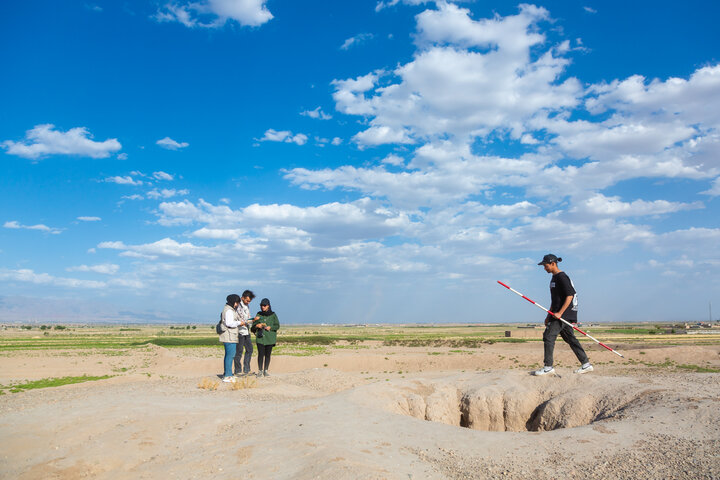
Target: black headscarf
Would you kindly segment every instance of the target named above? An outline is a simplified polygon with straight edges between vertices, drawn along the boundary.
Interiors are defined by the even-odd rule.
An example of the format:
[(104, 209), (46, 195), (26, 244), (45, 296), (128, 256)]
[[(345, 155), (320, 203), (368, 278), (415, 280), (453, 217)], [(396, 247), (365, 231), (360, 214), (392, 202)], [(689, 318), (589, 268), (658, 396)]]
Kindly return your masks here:
[(261, 306), (265, 305), (269, 306), (268, 307), (267, 311), (263, 311), (261, 308), (261, 311), (257, 313), (260, 316), (269, 316), (273, 314), (272, 307), (271, 307), (269, 299), (265, 298), (263, 298), (260, 303)]

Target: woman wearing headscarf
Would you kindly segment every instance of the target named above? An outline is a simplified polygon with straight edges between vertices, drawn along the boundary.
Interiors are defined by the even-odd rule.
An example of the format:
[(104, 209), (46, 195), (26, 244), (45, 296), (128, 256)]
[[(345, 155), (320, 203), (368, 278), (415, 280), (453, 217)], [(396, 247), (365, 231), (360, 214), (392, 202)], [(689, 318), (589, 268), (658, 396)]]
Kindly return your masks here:
[(257, 376), (269, 376), (268, 370), (271, 356), (272, 349), (276, 343), (277, 332), (280, 326), (278, 317), (272, 310), (269, 299), (263, 298), (260, 303), (261, 309), (254, 318), (251, 330), (256, 335), (256, 339), (258, 366), (258, 371)]
[(236, 310), (241, 300), (240, 296), (236, 294), (227, 295), (227, 301), (221, 314), (221, 319), (218, 326), (219, 336), (219, 341), (223, 344), (225, 349), (223, 382), (234, 383), (235, 379), (233, 375), (232, 368), (238, 341), (238, 327), (244, 323)]

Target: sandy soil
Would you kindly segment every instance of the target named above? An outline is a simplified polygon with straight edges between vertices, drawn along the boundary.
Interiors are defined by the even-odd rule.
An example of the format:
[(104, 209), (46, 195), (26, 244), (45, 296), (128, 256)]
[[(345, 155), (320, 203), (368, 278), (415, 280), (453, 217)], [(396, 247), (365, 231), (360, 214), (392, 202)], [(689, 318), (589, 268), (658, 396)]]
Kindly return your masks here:
[(333, 350), (331, 354), (304, 357), (274, 356), (270, 377), (253, 380), (253, 388), (235, 389), (220, 383), (217, 390), (197, 388), (200, 383), (215, 385), (222, 361), (220, 349), (168, 349), (152, 346), (112, 356), (108, 352), (44, 351), (0, 355), (0, 384), (58, 376), (115, 374), (113, 379), (0, 395), (0, 477), (18, 479), (136, 478), (381, 479), (590, 478), (645, 478), (720, 479), (720, 374), (695, 372), (641, 364), (659, 364), (668, 361), (720, 368), (720, 346), (623, 347), (628, 361), (592, 348), (588, 349), (597, 370), (587, 375), (574, 375), (575, 361), (566, 345), (557, 345), (558, 376), (534, 377), (528, 374), (542, 357), (540, 343), (486, 345), (477, 350), (440, 348), (390, 348), (372, 344), (369, 348)]

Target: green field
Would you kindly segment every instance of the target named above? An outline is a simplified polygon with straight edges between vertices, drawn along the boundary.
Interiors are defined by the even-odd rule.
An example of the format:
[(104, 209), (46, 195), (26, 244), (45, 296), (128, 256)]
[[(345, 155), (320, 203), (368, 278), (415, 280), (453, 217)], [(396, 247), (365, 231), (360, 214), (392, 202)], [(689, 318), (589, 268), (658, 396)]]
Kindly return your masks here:
[[(482, 345), (500, 342), (542, 342), (542, 328), (524, 328), (519, 325), (437, 325), (334, 326), (302, 325), (283, 327), (278, 335), (278, 354), (301, 354), (331, 348), (359, 348), (370, 345), (428, 347), (478, 348)], [(219, 347), (218, 338), (211, 325), (175, 326), (89, 326), (83, 325), (46, 328), (25, 325), (5, 327), (0, 333), (0, 353), (32, 350), (101, 349), (121, 352), (128, 349), (144, 348), (151, 344), (169, 348)], [(671, 334), (672, 326), (665, 324), (605, 324), (580, 327), (605, 343), (622, 344), (675, 345), (691, 344), (696, 345), (720, 344), (720, 335), (709, 333), (718, 329), (701, 330), (691, 336), (678, 328)], [(577, 333), (582, 342), (591, 341)]]

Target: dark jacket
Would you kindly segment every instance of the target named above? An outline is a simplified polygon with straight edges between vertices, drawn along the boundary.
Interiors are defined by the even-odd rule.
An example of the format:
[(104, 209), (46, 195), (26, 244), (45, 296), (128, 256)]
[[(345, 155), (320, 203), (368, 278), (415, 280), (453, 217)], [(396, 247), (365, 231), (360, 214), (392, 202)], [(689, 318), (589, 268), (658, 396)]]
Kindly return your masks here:
[(263, 337), (256, 337), (256, 343), (263, 345), (276, 345), (277, 332), (280, 327), (279, 321), (277, 316), (274, 312), (270, 315), (262, 316), (259, 311), (255, 316), (259, 316), (259, 319), (253, 321), (251, 329), (253, 333), (257, 330), (257, 324), (263, 323), (270, 327), (270, 330), (263, 330)]

